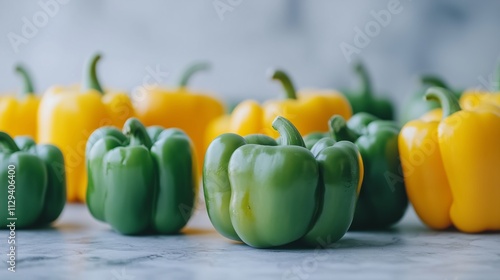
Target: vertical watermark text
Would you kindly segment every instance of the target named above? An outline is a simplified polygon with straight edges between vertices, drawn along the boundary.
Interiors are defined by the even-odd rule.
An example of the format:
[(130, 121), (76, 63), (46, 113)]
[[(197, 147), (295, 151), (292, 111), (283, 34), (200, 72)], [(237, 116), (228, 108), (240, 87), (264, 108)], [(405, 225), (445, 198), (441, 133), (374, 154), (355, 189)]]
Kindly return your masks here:
[(8, 271), (12, 272), (16, 272), (16, 219), (16, 202), (15, 198), (16, 186), (16, 165), (10, 164), (7, 171), (8, 177), (7, 175), (8, 180), (7, 184), (8, 186), (7, 190), (8, 194), (7, 207), (8, 215), (6, 223), (9, 230), (8, 240), (7, 241), (9, 249), (7, 254), (8, 258), (7, 262), (8, 264)]

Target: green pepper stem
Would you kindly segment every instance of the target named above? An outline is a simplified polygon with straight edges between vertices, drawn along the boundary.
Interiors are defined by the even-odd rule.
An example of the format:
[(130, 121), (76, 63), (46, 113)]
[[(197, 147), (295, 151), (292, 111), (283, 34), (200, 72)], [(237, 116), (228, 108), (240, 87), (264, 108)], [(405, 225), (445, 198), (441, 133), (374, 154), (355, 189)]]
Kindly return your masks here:
[(426, 91), (425, 96), (425, 100), (435, 100), (439, 102), (442, 108), (443, 113), (442, 114), (442, 119), (444, 119), (456, 112), (461, 110), (459, 103), (455, 95), (450, 91), (446, 89), (437, 87), (431, 87)]
[(277, 116), (274, 120), (272, 124), (273, 129), (279, 132), (280, 136), (280, 145), (293, 145), (298, 146), (305, 147), (304, 141), (300, 133), (294, 125), (290, 121), (283, 117)]
[(97, 53), (97, 54), (93, 55), (88, 63), (84, 72), (84, 79), (83, 79), (85, 82), (84, 91), (87, 90), (93, 89), (97, 91), (102, 94), (104, 94), (104, 92), (101, 86), (97, 76), (97, 72), (96, 67), (98, 62), (101, 58), (101, 54)]
[(211, 64), (207, 62), (197, 62), (192, 64), (191, 64), (184, 72), (179, 82), (179, 87), (187, 87), (189, 81), (194, 74), (200, 72), (210, 70), (211, 66)]
[(19, 148), (13, 139), (7, 133), (0, 131), (0, 146), (2, 146), (6, 149), (13, 152), (17, 152), (21, 150)]
[(367, 70), (363, 63), (359, 62), (358, 61), (355, 65), (354, 70), (355, 72), (358, 76), (361, 82), (361, 95), (366, 98), (371, 98), (372, 94), (372, 87), (370, 78)]
[(330, 118), (329, 123), (329, 127), (330, 133), (335, 140), (338, 141), (345, 140), (349, 141), (354, 142), (359, 136), (347, 126), (346, 120), (340, 115), (335, 115)]
[(435, 86), (433, 87), (438, 87), (446, 89), (450, 89), (446, 83), (441, 79), (436, 76), (428, 75), (423, 75), (425, 76), (421, 76), (420, 79), (421, 84), (426, 85)]
[(143, 124), (136, 118), (129, 118), (125, 123), (123, 128), (123, 132), (130, 140), (130, 145), (134, 146), (135, 145), (141, 145), (145, 146), (149, 150), (152, 146), (152, 141), (147, 132)]
[(291, 80), (287, 74), (282, 70), (276, 69), (278, 70), (272, 70), (270, 71), (270, 75), (271, 79), (275, 80), (280, 82), (284, 89), (286, 94), (287, 99), (297, 99), (296, 90)]
[(33, 95), (35, 93), (33, 83), (31, 77), (25, 67), (19, 64), (15, 66), (15, 72), (19, 74), (21, 77), (23, 81), (23, 86), (22, 95)]

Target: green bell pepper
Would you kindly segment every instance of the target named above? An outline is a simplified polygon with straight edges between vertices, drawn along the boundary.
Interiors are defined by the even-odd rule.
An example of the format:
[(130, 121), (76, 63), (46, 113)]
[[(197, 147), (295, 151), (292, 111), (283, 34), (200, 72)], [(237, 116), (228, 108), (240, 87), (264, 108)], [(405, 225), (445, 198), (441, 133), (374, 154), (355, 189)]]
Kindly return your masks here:
[(403, 109), (400, 113), (399, 120), (400, 124), (403, 125), (412, 120), (418, 119), (426, 113), (434, 109), (440, 108), (440, 104), (434, 100), (425, 100), (424, 96), (426, 91), (430, 87), (439, 87), (447, 89), (453, 92), (459, 100), (462, 93), (461, 91), (450, 90), (449, 86), (441, 79), (435, 76), (429, 75), (425, 75), (420, 78), (421, 89), (411, 96), (407, 101), (403, 107)]
[[(329, 137), (338, 140), (346, 140), (355, 143), (361, 154), (364, 165), (364, 178), (351, 229), (360, 229), (383, 228), (397, 223), (405, 213), (408, 203), (404, 183), (402, 179), (400, 162), (399, 158), (398, 141), (399, 128), (395, 122), (382, 120), (368, 113), (357, 113), (347, 122), (340, 116), (333, 116), (330, 121), (330, 133), (326, 133), (323, 137)], [(305, 137), (311, 145), (320, 136), (312, 134)], [(400, 180), (395, 180), (393, 176), (401, 176)]]
[(92, 215), (97, 219), (108, 223), (117, 231), (123, 234), (132, 235), (146, 233), (154, 233), (169, 234), (176, 233), (186, 225), (193, 211), (198, 185), (196, 161), (191, 140), (185, 133), (178, 129), (166, 129), (156, 126), (145, 128), (136, 118), (129, 118), (124, 125), (123, 133), (112, 127), (106, 127), (96, 130), (90, 137), (87, 143), (86, 149), (88, 176), (87, 205)]
[(307, 149), (299, 132), (289, 121), (278, 116), (273, 123), (273, 128), (280, 132), (279, 142), (265, 135), (251, 135), (244, 137), (230, 133), (219, 136), (209, 146), (206, 154), (203, 171), (203, 182), (206, 205), (210, 219), (217, 231), (227, 238), (243, 242), (253, 247), (262, 248), (284, 245), (299, 240), (307, 244), (316, 245), (325, 237), (333, 243), (344, 235), (351, 223), (362, 178), (362, 161), (356, 146), (348, 142), (327, 141), (318, 143), (315, 147), (313, 153)]
[[(63, 210), (66, 200), (66, 181), (63, 156), (60, 150), (52, 145), (37, 145), (30, 137), (16, 137), (14, 141), (8, 134), (0, 131), (0, 189), (2, 193), (0, 197), (0, 224), (4, 227), (10, 223), (9, 218), (16, 218), (15, 223), (17, 228), (30, 228), (43, 226), (51, 223), (57, 219)], [(10, 206), (13, 212), (9, 211)]]
[(392, 103), (389, 99), (380, 97), (378, 98), (374, 97), (373, 91), (368, 73), (364, 65), (360, 62), (355, 64), (354, 71), (359, 76), (361, 83), (361, 88), (359, 91), (343, 90), (342, 93), (344, 93), (346, 97), (349, 101), (352, 107), (353, 113), (354, 114), (361, 112), (366, 112), (374, 115), (382, 119), (389, 120), (393, 120), (394, 116), (394, 109)]

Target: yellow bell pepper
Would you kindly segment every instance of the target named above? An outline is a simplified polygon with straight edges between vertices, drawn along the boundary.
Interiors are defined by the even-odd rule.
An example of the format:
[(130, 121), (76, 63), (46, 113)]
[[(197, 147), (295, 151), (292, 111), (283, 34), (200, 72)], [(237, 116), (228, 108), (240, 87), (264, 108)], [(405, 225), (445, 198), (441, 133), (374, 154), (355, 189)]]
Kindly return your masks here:
[(263, 123), (263, 118), (264, 112), (263, 108), (257, 101), (251, 100), (245, 100), (236, 106), (231, 114), (229, 122), (229, 131), (240, 135), (245, 136), (251, 134), (264, 134)]
[(13, 96), (6, 96), (0, 97), (0, 131), (4, 131), (13, 137), (20, 136), (29, 136), (36, 140), (36, 134), (37, 128), (36, 123), (37, 113), (40, 101), (40, 98), (36, 96), (32, 81), (26, 69), (19, 65), (16, 68), (16, 72), (22, 77), (24, 84), (24, 88), (19, 97)]
[[(464, 92), (459, 101), (461, 107), (465, 110), (472, 110), (479, 106), (483, 106), (483, 104), (491, 104), (500, 107), (500, 92), (497, 93), (493, 92), (480, 91), (476, 90), (469, 90)], [(442, 108), (437, 108), (425, 114), (421, 117), (422, 120), (441, 119), (442, 113)]]
[(426, 113), (420, 117), (420, 120), (427, 122), (434, 121), (439, 121), (442, 117), (442, 109), (440, 108), (436, 108)]
[(223, 103), (217, 99), (205, 93), (195, 92), (191, 91), (187, 86), (189, 79), (197, 72), (208, 69), (209, 65), (205, 63), (196, 63), (189, 67), (183, 75), (179, 84), (179, 88), (169, 89), (165, 89), (157, 87), (150, 90), (140, 98), (133, 99), (135, 111), (139, 120), (146, 126), (159, 125), (166, 128), (175, 127), (182, 129), (193, 141), (195, 148), (199, 170), (201, 172), (206, 147), (206, 134), (207, 127), (211, 121), (218, 117), (223, 115), (225, 110)]
[(113, 92), (105, 92), (100, 85), (96, 73), (96, 66), (101, 56), (96, 54), (92, 58), (88, 67), (89, 71), (85, 86), (81, 90), (77, 87), (51, 87), (42, 98), (38, 114), (38, 140), (42, 143), (50, 143), (59, 147), (63, 153), (65, 160), (65, 166), (67, 178), (67, 197), (69, 201), (85, 201), (87, 184), (87, 177), (85, 165), (85, 149), (88, 138), (96, 128), (110, 125), (121, 127), (128, 118), (134, 116), (134, 112), (130, 99), (125, 93)]
[(230, 132), (236, 133), (243, 136), (258, 133), (265, 134), (275, 138), (279, 136), (277, 132), (272, 128), (272, 122), (277, 116), (281, 116), (291, 121), (299, 131), (302, 136), (314, 132), (328, 132), (328, 121), (332, 115), (338, 114), (348, 120), (352, 114), (352, 109), (347, 99), (339, 92), (332, 90), (316, 90), (302, 91), (298, 95), (289, 77), (282, 70), (277, 70), (272, 73), (272, 79), (277, 80), (281, 83), (287, 95), (287, 99), (281, 100), (270, 100), (266, 102), (261, 106), (256, 101), (250, 100), (245, 101), (236, 106), (232, 113), (229, 128)]
[(495, 88), (491, 92), (486, 90), (478, 89), (472, 89), (465, 91), (460, 100), (460, 104), (462, 108), (466, 110), (470, 110), (482, 104), (487, 103), (493, 104), (500, 107), (500, 63), (497, 68), (496, 79), (496, 83)]
[(235, 107), (231, 114), (226, 114), (215, 119), (210, 122), (207, 128), (205, 140), (206, 146), (205, 144), (206, 149), (214, 139), (224, 133), (234, 133), (245, 136), (251, 134), (261, 133), (262, 129), (262, 108), (259, 103), (253, 100), (245, 100)]
[(206, 129), (205, 138), (205, 150), (215, 138), (222, 134), (230, 132), (229, 128), (230, 124), (231, 116), (227, 114), (218, 117), (212, 120), (208, 125)]
[(464, 93), (460, 99), (460, 103), (461, 107), (467, 110), (470, 110), (484, 103), (490, 103), (500, 107), (500, 92), (490, 92), (475, 90), (469, 90)]
[(460, 106), (453, 93), (441, 88), (430, 88), (426, 94), (426, 98), (439, 101), (443, 109), (442, 120), (431, 119), (427, 121), (417, 120), (409, 122), (402, 128), (399, 138), (399, 147), (407, 194), (417, 213), (424, 223), (434, 229), (444, 229), (454, 225), (458, 230), (471, 233), (500, 230), (500, 208), (497, 204), (500, 200), (500, 173), (497, 169), (500, 163), (500, 148), (497, 143), (500, 138), (500, 108), (490, 104), (484, 104), (469, 110), (461, 110)]

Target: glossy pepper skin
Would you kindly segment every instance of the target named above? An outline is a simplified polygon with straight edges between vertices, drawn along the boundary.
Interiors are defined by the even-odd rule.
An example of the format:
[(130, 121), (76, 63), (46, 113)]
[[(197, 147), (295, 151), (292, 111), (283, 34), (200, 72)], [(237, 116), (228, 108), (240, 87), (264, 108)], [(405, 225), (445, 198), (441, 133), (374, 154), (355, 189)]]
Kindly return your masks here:
[(86, 146), (88, 175), (87, 204), (92, 215), (97, 219), (108, 223), (118, 232), (128, 235), (136, 235), (150, 232), (165, 234), (171, 234), (179, 232), (187, 223), (193, 211), (198, 187), (198, 177), (195, 156), (192, 143), (188, 136), (179, 129), (164, 129), (158, 126), (146, 128), (135, 118), (131, 118), (124, 124), (123, 133), (112, 127), (106, 127), (95, 130)]
[[(0, 188), (3, 192), (0, 196), (0, 223), (3, 229), (11, 222), (7, 219), (14, 217), (9, 215), (8, 206), (15, 206), (16, 228), (29, 228), (38, 227), (50, 224), (58, 218), (64, 207), (66, 199), (65, 186), (64, 158), (60, 150), (52, 145), (37, 145), (30, 137), (16, 137), (14, 141), (8, 134), (0, 131)], [(15, 188), (9, 188), (12, 184)]]
[[(425, 114), (436, 109), (440, 108), (438, 102), (434, 101), (426, 101), (424, 97), (426, 90), (430, 87), (440, 87), (445, 88), (450, 90), (449, 86), (443, 80), (436, 76), (430, 75), (425, 75), (420, 77), (421, 89), (418, 91), (407, 100), (400, 113), (399, 123), (403, 125), (412, 120), (415, 120), (420, 118)], [(462, 91), (453, 90), (454, 94), (459, 98), (461, 97)]]
[(272, 126), (281, 133), (279, 144), (269, 136), (256, 134), (243, 137), (230, 133), (217, 137), (208, 148), (203, 173), (203, 182), (206, 205), (211, 222), (219, 233), (228, 238), (241, 241), (253, 247), (262, 248), (284, 245), (298, 240), (314, 246), (326, 239), (333, 242), (341, 238), (350, 226), (363, 174), (363, 165), (357, 148), (350, 143), (329, 141), (318, 143), (314, 150), (314, 154), (305, 148), (302, 138), (295, 127), (287, 120), (278, 116)]
[(462, 110), (455, 96), (448, 90), (441, 88), (430, 88), (426, 94), (426, 98), (439, 101), (443, 109), (442, 120), (434, 120), (426, 121), (418, 120), (410, 122), (403, 127), (399, 139), (399, 145), (402, 161), (405, 181), (409, 198), (422, 221), (430, 227), (436, 229), (446, 229), (453, 225), (460, 231), (471, 233), (500, 230), (500, 209), (497, 204), (500, 199), (500, 174), (496, 168), (500, 162), (500, 149), (497, 144), (500, 134), (500, 108), (490, 104), (484, 104), (471, 110)]
[(40, 98), (36, 96), (32, 81), (30, 76), (26, 69), (19, 64), (15, 69), (17, 73), (22, 77), (24, 86), (22, 91), (18, 97), (14, 96), (6, 96), (0, 97), (0, 131), (4, 131), (13, 137), (20, 136), (28, 136), (35, 139), (37, 130), (36, 121)]
[(38, 140), (42, 143), (50, 143), (59, 147), (65, 156), (65, 166), (67, 178), (67, 195), (69, 201), (84, 201), (86, 192), (87, 180), (85, 165), (85, 145), (88, 138), (96, 128), (112, 125), (120, 128), (128, 118), (135, 115), (129, 98), (125, 93), (111, 92), (104, 92), (98, 81), (96, 73), (96, 66), (101, 56), (95, 54), (88, 65), (88, 72), (85, 78), (86, 82), (81, 90), (76, 87), (65, 88), (61, 87), (54, 87), (48, 90), (42, 99), (38, 114)]
[(381, 119), (388, 120), (394, 120), (394, 109), (392, 103), (389, 99), (379, 97), (377, 98), (374, 96), (370, 78), (365, 66), (361, 62), (355, 63), (354, 72), (358, 75), (361, 82), (361, 86), (360, 90), (356, 91), (344, 90), (342, 91), (345, 95), (349, 101), (352, 107), (353, 114), (361, 112), (369, 113)]
[(336, 91), (332, 90), (308, 90), (297, 93), (293, 84), (289, 77), (281, 70), (271, 71), (271, 78), (280, 82), (286, 92), (287, 98), (282, 100), (270, 100), (261, 105), (255, 101), (251, 100), (247, 100), (242, 102), (236, 106), (232, 113), (229, 127), (229, 131), (243, 136), (260, 133), (270, 136), (274, 138), (278, 137), (278, 133), (272, 129), (272, 122), (277, 116), (281, 116), (291, 121), (299, 131), (302, 136), (314, 132), (328, 132), (328, 127), (327, 122), (331, 115), (338, 114), (346, 118), (350, 118), (352, 111), (351, 107), (347, 99), (343, 95)]
[[(208, 63), (195, 63), (186, 69), (179, 83), (178, 88), (168, 89), (157, 87), (150, 90), (142, 96), (133, 100), (138, 119), (147, 126), (158, 125), (168, 128), (175, 127), (184, 131), (193, 141), (198, 160), (198, 166), (201, 173), (206, 147), (205, 137), (207, 128), (210, 122), (216, 118), (223, 115), (225, 111), (223, 102), (216, 98), (205, 92), (192, 91), (188, 87), (188, 83), (194, 74), (210, 69)], [(196, 116), (196, 121), (193, 121), (193, 116)]]
[[(357, 113), (347, 122), (340, 116), (333, 116), (330, 121), (330, 136), (337, 140), (346, 140), (355, 143), (361, 154), (364, 165), (364, 178), (351, 229), (360, 230), (388, 227), (396, 223), (404, 216), (408, 203), (404, 183), (402, 177), (398, 149), (398, 138), (399, 128), (394, 121), (381, 120), (374, 116), (367, 113)], [(317, 135), (312, 134), (311, 136), (306, 136), (306, 141), (311, 141), (309, 145)]]

